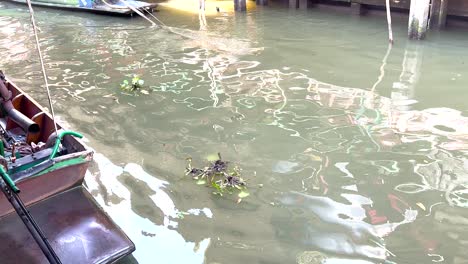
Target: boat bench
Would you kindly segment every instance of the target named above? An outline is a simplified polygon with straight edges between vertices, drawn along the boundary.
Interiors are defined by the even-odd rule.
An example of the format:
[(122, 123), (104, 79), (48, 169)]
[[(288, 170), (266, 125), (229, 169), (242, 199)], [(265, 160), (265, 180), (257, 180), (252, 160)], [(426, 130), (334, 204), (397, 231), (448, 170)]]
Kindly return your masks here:
[[(29, 211), (48, 238), (50, 243), (63, 263), (71, 264), (106, 263), (112, 263), (134, 251), (135, 247), (131, 241), (113, 221), (101, 210), (87, 190), (80, 186), (28, 206)], [(1, 264), (34, 263), (49, 263), (19, 217), (14, 212), (0, 218), (0, 257)]]

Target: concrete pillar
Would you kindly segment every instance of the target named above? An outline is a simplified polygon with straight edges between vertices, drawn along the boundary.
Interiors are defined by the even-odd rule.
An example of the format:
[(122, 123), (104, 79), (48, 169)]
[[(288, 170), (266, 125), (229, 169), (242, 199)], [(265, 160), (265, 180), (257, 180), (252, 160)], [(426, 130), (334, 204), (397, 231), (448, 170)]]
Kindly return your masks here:
[(289, 0), (289, 8), (294, 9), (298, 8), (299, 6), (299, 0)]
[(246, 11), (246, 0), (234, 0), (234, 3), (235, 11)]
[(265, 6), (268, 5), (268, 0), (256, 0), (256, 4), (259, 5)]
[(360, 16), (365, 14), (367, 10), (365, 6), (365, 5), (358, 3), (351, 3), (351, 10), (352, 14)]
[(408, 35), (410, 39), (416, 39), (420, 40), (425, 38), (426, 32), (428, 28), (429, 11), (430, 5), (430, 0), (411, 0), (408, 31)]
[(308, 0), (299, 0), (299, 9), (307, 9), (309, 5)]
[(446, 23), (447, 12), (448, 0), (432, 0), (431, 7), (430, 28), (433, 29), (441, 29), (445, 27)]

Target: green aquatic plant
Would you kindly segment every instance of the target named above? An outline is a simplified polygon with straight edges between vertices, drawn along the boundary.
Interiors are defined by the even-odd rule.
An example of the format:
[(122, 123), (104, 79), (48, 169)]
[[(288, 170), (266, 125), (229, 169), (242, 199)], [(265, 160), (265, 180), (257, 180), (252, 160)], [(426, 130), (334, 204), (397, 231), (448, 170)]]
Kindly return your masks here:
[(129, 91), (134, 91), (138, 90), (142, 88), (144, 84), (144, 80), (141, 79), (138, 75), (134, 75), (132, 79), (129, 81), (125, 79), (121, 84), (120, 86), (122, 90)]
[(316, 251), (304, 251), (296, 256), (296, 263), (299, 264), (320, 264), (325, 263), (328, 257), (323, 253)]
[(232, 194), (237, 193), (238, 201), (239, 203), (245, 197), (249, 196), (245, 180), (241, 176), (241, 169), (237, 166), (229, 167), (230, 162), (222, 160), (220, 153), (218, 153), (218, 158), (212, 161), (205, 167), (203, 169), (192, 167), (192, 158), (187, 159), (186, 175), (190, 176), (200, 185), (206, 185), (210, 186), (214, 189), (213, 193), (220, 196), (227, 194)]

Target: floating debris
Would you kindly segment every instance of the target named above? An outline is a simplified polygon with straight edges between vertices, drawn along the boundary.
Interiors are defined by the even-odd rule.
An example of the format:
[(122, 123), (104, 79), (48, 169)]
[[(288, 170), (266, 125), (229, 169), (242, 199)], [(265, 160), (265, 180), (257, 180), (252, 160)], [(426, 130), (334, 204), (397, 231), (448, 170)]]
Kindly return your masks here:
[(237, 191), (238, 203), (245, 197), (249, 196), (245, 180), (241, 176), (241, 169), (235, 165), (231, 170), (230, 167), (230, 162), (222, 160), (220, 153), (218, 153), (217, 159), (212, 160), (209, 165), (203, 168), (203, 169), (192, 167), (192, 158), (187, 159), (186, 175), (191, 176), (196, 182), (199, 185), (207, 184), (215, 189), (214, 194), (222, 196), (226, 193), (231, 194)]
[(424, 205), (425, 204), (423, 204), (419, 202), (415, 204), (418, 205), (422, 210), (426, 211), (426, 209)]
[[(131, 81), (125, 80), (122, 82), (120, 86), (122, 90), (127, 91), (136, 91), (142, 88), (144, 84), (144, 80), (141, 79), (138, 75), (134, 75)], [(148, 93), (145, 89), (146, 94)]]
[(326, 262), (327, 256), (327, 255), (317, 251), (304, 251), (296, 256), (296, 263), (299, 264), (322, 264)]
[(189, 215), (189, 214), (188, 212), (178, 211), (176, 214), (176, 218), (183, 219), (185, 218), (185, 215)]

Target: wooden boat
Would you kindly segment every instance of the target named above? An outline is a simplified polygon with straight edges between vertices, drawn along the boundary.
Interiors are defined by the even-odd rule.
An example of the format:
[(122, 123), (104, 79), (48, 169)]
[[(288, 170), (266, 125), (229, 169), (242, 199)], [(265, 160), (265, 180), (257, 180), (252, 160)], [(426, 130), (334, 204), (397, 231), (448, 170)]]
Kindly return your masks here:
[[(47, 237), (63, 263), (111, 263), (133, 252), (135, 248), (134, 244), (100, 208), (86, 189), (82, 186), (85, 174), (93, 154), (78, 137), (79, 134), (65, 132), (58, 123), (59, 134), (55, 133), (54, 121), (47, 111), (0, 73), (0, 96), (3, 116), (0, 116), (0, 166), (3, 166), (21, 191), (19, 195)], [(48, 263), (46, 259), (5, 197), (0, 196), (0, 247), (1, 263)]]
[[(108, 15), (121, 16), (133, 16), (135, 13), (135, 9), (142, 12), (154, 12), (157, 6), (157, 3), (149, 3), (133, 0), (119, 0), (115, 3), (111, 3), (110, 0), (101, 0), (94, 2), (94, 0), (31, 0), (31, 4), (34, 6), (72, 11), (85, 12)], [(2, 0), (5, 1), (21, 4), (27, 4), (27, 0)], [(128, 7), (130, 4), (132, 8)]]

